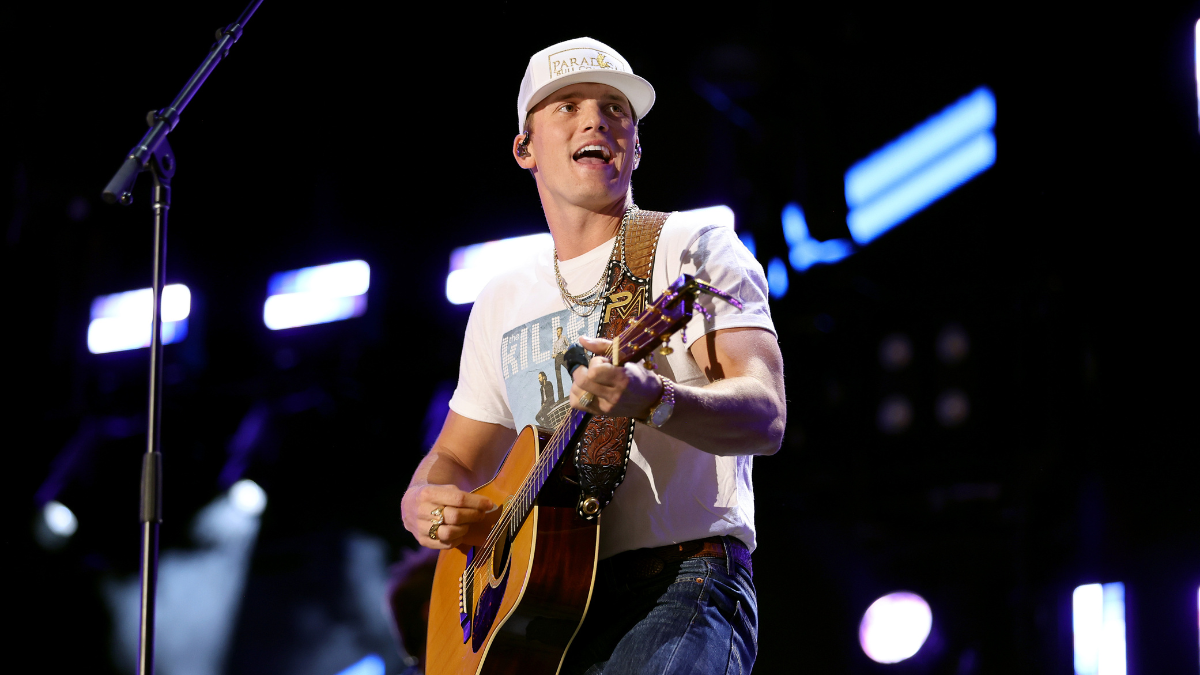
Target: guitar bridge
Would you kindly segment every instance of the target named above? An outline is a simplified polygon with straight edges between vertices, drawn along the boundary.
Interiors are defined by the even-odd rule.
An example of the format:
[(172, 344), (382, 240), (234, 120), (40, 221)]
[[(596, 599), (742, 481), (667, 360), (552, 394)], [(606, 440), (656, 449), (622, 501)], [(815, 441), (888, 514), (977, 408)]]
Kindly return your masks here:
[(471, 601), (474, 590), (474, 576), (472, 564), (476, 548), (472, 547), (468, 554), (466, 568), (460, 577), (459, 590), (459, 600), (460, 624), (463, 630), (463, 643), (469, 642), (472, 633), (471, 624)]

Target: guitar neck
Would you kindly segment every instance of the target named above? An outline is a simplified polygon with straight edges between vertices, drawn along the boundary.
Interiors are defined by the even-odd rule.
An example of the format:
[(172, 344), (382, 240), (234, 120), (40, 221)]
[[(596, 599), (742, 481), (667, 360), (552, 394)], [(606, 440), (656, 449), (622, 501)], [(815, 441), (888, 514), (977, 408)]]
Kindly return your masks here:
[(534, 466), (521, 489), (514, 499), (507, 514), (510, 535), (514, 536), (531, 509), (542, 488), (560, 459), (570, 446), (571, 440), (590, 417), (589, 413), (572, 408), (556, 429), (546, 447), (542, 449)]

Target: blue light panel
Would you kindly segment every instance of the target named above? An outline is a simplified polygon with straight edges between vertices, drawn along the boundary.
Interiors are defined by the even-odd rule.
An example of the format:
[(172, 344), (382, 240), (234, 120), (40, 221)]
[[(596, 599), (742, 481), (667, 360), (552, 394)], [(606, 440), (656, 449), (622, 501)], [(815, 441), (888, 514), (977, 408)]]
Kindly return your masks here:
[(790, 248), (789, 261), (793, 269), (801, 272), (814, 265), (835, 263), (853, 253), (853, 244), (849, 240), (835, 239), (822, 242), (811, 237), (803, 211), (799, 205), (793, 202), (786, 205), (781, 216), (784, 235)]
[(781, 259), (777, 258), (773, 258), (768, 264), (767, 271), (767, 278), (770, 296), (777, 299), (784, 297), (788, 291), (789, 281), (787, 267)]
[(848, 224), (853, 239), (861, 245), (869, 242), (993, 165), (996, 157), (996, 142), (992, 133), (996, 120), (996, 102), (992, 93), (987, 87), (981, 87), (852, 167), (845, 175), (845, 196), (849, 207)]
[(268, 297), (264, 304), (263, 316), (265, 325), (273, 330), (325, 323), (361, 316), (366, 310), (366, 300), (370, 282), (370, 267), (364, 260), (354, 260), (272, 274), (268, 284)]
[(336, 675), (385, 675), (386, 667), (384, 660), (378, 654), (370, 654), (359, 661), (340, 672)]
[[(149, 288), (96, 297), (91, 305), (90, 320), (87, 336), (88, 350), (94, 354), (107, 353), (148, 347), (150, 343), (153, 306), (153, 291)], [(174, 284), (164, 287), (161, 306), (162, 318), (162, 344), (170, 344), (182, 341), (187, 336), (187, 320), (190, 313), (191, 297), (190, 290), (183, 284)]]
[(755, 239), (752, 233), (748, 232), (743, 232), (738, 235), (740, 240), (750, 253), (752, 256), (757, 257)]

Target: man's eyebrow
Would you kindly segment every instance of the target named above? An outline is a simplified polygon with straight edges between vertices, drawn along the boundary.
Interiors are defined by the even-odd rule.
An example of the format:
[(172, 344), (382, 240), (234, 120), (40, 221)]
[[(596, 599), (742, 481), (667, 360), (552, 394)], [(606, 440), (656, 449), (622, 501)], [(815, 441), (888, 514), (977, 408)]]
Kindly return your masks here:
[[(591, 98), (581, 91), (560, 91), (553, 94), (548, 98), (551, 100), (565, 100), (575, 98)], [(613, 101), (624, 104), (628, 103), (624, 97), (612, 92), (606, 92), (597, 98)]]

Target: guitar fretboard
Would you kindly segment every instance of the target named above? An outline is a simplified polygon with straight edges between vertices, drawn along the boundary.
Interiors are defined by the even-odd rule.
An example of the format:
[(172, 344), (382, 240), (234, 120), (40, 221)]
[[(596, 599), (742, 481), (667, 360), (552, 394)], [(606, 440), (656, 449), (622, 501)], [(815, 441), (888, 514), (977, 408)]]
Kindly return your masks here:
[(572, 408), (557, 429), (547, 445), (539, 455), (536, 464), (510, 506), (508, 513), (511, 517), (508, 527), (510, 537), (514, 537), (531, 510), (538, 495), (559, 460), (567, 450), (573, 437), (580, 427), (584, 425), (589, 414)]

